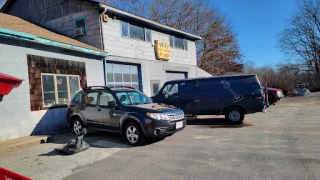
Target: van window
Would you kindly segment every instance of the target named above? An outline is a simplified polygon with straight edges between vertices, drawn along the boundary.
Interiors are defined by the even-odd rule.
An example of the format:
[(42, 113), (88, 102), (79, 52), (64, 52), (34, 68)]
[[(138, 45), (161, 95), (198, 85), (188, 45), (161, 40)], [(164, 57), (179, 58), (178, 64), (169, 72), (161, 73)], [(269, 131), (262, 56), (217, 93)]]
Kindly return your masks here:
[(162, 93), (162, 94), (166, 94), (171, 95), (179, 93), (179, 84), (177, 83), (171, 83), (173, 84), (168, 84), (163, 88)]

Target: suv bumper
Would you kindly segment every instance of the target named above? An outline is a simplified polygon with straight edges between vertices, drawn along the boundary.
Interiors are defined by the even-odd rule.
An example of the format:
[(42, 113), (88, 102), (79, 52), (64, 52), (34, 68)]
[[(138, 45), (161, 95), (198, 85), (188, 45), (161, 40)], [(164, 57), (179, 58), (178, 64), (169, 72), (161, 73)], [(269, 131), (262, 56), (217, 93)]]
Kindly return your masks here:
[[(145, 129), (145, 133), (146, 137), (161, 137), (173, 134), (184, 129), (186, 125), (186, 118), (183, 119), (175, 121), (159, 120), (153, 120), (149, 123), (146, 125), (150, 128)], [(182, 123), (182, 127), (178, 128), (177, 127), (177, 123)]]

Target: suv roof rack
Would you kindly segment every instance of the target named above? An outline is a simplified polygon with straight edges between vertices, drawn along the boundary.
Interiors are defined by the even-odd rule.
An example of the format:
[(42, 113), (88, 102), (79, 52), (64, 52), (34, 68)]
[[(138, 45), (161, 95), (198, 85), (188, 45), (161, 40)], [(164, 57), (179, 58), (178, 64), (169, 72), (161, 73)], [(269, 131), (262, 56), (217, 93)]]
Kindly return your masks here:
[(106, 86), (87, 86), (82, 89), (85, 89), (89, 90), (95, 88), (100, 88), (108, 90), (110, 90), (110, 88)]
[(134, 87), (126, 86), (115, 86), (115, 88), (123, 88), (136, 89)]

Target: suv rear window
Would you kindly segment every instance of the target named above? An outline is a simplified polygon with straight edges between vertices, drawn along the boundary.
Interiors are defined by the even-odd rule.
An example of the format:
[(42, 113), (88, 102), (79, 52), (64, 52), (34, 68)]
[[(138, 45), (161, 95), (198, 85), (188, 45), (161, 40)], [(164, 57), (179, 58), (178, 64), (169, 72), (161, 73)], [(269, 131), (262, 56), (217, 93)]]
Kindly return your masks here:
[(74, 97), (72, 101), (79, 103), (80, 103), (82, 99), (85, 95), (83, 92), (78, 92)]
[(85, 99), (85, 104), (88, 105), (96, 105), (98, 97), (98, 92), (92, 92), (88, 94)]

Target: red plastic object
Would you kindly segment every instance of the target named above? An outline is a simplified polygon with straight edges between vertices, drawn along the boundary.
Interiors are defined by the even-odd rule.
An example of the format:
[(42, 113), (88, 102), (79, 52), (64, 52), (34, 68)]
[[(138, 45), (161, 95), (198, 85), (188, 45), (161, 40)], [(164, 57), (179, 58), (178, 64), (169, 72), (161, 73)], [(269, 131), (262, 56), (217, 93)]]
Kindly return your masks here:
[(21, 175), (14, 172), (8, 170), (1, 167), (0, 168), (0, 180), (32, 180), (32, 179)]
[(11, 91), (13, 88), (18, 87), (19, 87), (23, 80), (23, 79), (18, 78), (8, 75), (1, 73), (0, 74), (0, 95), (8, 95)]

